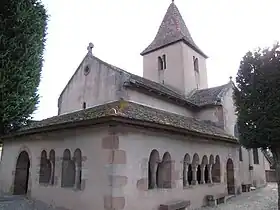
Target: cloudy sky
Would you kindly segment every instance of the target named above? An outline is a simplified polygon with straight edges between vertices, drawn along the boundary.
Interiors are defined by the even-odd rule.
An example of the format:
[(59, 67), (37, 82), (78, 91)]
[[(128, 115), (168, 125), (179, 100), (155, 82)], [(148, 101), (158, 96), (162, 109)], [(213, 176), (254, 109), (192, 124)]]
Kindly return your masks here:
[[(88, 43), (92, 42), (95, 46), (93, 50), (94, 55), (105, 61), (138, 75), (142, 75), (142, 58), (139, 53), (152, 41), (156, 33), (171, 0), (42, 0), (46, 7), (50, 16), (49, 20), (47, 40), (44, 59), (45, 59), (39, 91), (41, 97), (39, 107), (34, 116), (36, 120), (52, 116), (57, 114), (57, 100), (61, 92), (85, 55)], [(231, 75), (235, 77), (241, 57), (249, 50), (259, 47), (269, 46), (280, 39), (279, 15), (280, 1), (275, 0), (174, 0), (178, 7), (196, 43), (209, 57), (207, 61), (209, 87), (226, 83)]]

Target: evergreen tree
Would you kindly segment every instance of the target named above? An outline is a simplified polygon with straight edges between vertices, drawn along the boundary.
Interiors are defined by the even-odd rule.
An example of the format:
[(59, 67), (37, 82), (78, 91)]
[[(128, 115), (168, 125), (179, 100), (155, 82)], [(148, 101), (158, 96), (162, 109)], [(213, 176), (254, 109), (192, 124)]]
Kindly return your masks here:
[(47, 21), (47, 15), (44, 7), (40, 0), (1, 0), (0, 3), (0, 85), (0, 135), (2, 135), (19, 128), (27, 123), (30, 118), (30, 115), (34, 112), (39, 101), (39, 96), (37, 92), (39, 84), (43, 60), (43, 53), (46, 33)]
[(278, 43), (271, 48), (263, 49), (259, 49), (253, 52), (248, 52), (243, 58), (240, 64), (236, 79), (237, 86), (234, 92), (237, 115), (237, 122), (240, 135), (239, 137), (241, 144), (248, 148), (255, 148), (270, 149), (272, 153), (276, 170), (276, 174), (278, 186), (278, 209), (280, 210), (280, 47)]

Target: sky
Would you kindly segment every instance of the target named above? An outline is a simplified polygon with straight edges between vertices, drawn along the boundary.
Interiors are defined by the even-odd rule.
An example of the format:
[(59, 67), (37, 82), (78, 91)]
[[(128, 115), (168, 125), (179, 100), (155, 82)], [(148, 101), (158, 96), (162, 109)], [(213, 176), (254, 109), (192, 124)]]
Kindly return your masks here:
[[(171, 0), (43, 0), (49, 15), (48, 32), (44, 56), (44, 65), (42, 71), (41, 82), (39, 87), (40, 101), (38, 108), (33, 117), (37, 120), (57, 115), (57, 100), (61, 92), (75, 71), (86, 54), (89, 41), (94, 44), (93, 54), (103, 60), (132, 73), (142, 76), (142, 58), (139, 53), (146, 48), (154, 38)], [(195, 42), (203, 52), (210, 56), (207, 60), (208, 81), (209, 87), (220, 85), (229, 81), (229, 76), (235, 78), (240, 61), (246, 52), (261, 47), (271, 46), (275, 41), (280, 40), (279, 14), (280, 0), (174, 0)]]

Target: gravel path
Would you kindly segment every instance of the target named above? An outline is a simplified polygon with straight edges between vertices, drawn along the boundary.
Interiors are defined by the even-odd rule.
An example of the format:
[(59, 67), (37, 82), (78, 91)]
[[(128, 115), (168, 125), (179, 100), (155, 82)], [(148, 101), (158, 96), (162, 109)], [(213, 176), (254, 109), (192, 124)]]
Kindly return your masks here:
[(10, 196), (5, 199), (1, 198), (0, 199), (0, 210), (67, 210), (63, 208), (54, 208), (40, 201), (35, 201), (29, 200), (25, 198), (21, 197), (12, 197)]
[[(215, 208), (205, 207), (198, 210), (277, 210), (277, 184), (268, 184), (268, 186), (264, 188), (254, 191), (242, 194), (232, 198), (225, 204), (221, 204)], [(0, 210), (67, 210), (60, 208), (53, 208), (42, 202), (38, 201), (34, 201), (28, 200), (22, 197), (5, 197), (7, 198), (0, 197)]]
[(214, 208), (206, 207), (199, 209), (202, 210), (277, 210), (277, 184), (272, 183), (274, 184), (268, 184), (268, 186), (260, 189), (239, 195), (228, 200), (226, 204), (221, 204)]

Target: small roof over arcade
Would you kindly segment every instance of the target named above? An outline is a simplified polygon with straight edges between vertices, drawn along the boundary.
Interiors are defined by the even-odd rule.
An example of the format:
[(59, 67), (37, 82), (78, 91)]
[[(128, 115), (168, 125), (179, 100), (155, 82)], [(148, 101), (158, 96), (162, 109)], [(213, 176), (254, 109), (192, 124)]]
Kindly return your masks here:
[(201, 137), (206, 140), (206, 139), (238, 144), (237, 139), (231, 135), (227, 134), (223, 129), (206, 122), (196, 120), (196, 119), (176, 114), (161, 110), (135, 103), (123, 100), (113, 102), (78, 111), (67, 114), (55, 116), (50, 118), (39, 121), (36, 121), (24, 127), (20, 130), (14, 133), (1, 137), (2, 140), (13, 138), (19, 136), (27, 135), (44, 132), (70, 128), (75, 129), (80, 126), (89, 126), (106, 124), (111, 123), (118, 123), (137, 126), (139, 127), (157, 129), (172, 132), (179, 134)]

